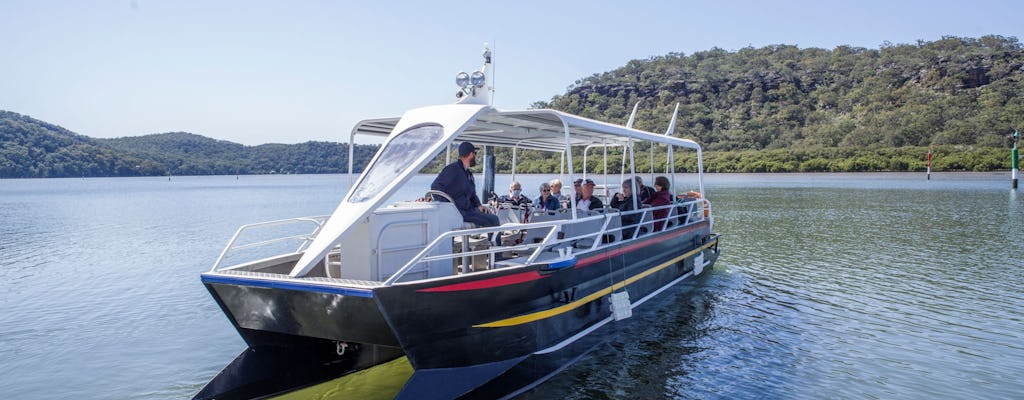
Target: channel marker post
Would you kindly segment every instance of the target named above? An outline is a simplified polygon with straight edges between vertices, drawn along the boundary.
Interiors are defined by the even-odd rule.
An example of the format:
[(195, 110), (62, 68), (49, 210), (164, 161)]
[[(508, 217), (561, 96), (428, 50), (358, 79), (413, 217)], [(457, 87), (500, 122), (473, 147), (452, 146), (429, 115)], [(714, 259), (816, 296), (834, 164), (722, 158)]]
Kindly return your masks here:
[(1015, 128), (1013, 136), (1013, 146), (1011, 152), (1011, 167), (1012, 189), (1018, 189), (1018, 172), (1019, 154), (1017, 144), (1019, 140), (1020, 136), (1019, 132)]

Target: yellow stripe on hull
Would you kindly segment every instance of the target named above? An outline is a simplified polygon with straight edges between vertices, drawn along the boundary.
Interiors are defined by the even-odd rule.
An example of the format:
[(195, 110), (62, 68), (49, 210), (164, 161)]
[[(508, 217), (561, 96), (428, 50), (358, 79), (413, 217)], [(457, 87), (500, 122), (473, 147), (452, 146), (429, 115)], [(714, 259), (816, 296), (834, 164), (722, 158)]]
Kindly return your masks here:
[(716, 244), (718, 240), (714, 240), (700, 247), (675, 258), (631, 277), (621, 282), (617, 283), (570, 303), (546, 310), (522, 315), (510, 318), (473, 326), (477, 328), (489, 328), (506, 327), (524, 324), (552, 317), (567, 312), (571, 311), (599, 298), (631, 284), (678, 262), (694, 255)]

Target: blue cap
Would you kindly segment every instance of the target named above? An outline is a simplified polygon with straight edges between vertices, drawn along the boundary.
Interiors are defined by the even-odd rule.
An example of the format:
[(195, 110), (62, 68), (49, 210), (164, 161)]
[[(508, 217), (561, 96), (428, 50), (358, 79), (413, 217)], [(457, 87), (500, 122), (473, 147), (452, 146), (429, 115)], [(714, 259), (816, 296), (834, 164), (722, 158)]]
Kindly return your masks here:
[(463, 157), (469, 154), (469, 153), (477, 151), (477, 148), (470, 142), (466, 141), (459, 145), (459, 157)]

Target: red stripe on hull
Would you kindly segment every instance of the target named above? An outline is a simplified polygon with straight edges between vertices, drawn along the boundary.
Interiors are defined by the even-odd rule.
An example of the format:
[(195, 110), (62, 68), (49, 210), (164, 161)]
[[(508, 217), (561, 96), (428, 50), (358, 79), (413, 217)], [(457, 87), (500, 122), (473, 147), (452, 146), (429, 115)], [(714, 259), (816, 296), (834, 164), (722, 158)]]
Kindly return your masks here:
[(581, 268), (617, 256), (666, 240), (691, 232), (701, 226), (697, 225), (687, 229), (658, 237), (653, 238), (637, 243), (632, 244), (618, 249), (579, 260), (574, 268)]
[(536, 270), (528, 272), (481, 280), (441, 286), (417, 290), (417, 292), (446, 292), (474, 290), (491, 288), (520, 283), (526, 282), (549, 277), (538, 273)]

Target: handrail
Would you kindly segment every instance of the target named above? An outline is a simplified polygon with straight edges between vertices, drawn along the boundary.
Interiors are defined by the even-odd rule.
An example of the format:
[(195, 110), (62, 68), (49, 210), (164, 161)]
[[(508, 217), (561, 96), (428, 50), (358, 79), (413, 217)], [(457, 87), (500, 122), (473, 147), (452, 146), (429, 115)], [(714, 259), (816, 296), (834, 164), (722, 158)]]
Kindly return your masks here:
[[(564, 219), (522, 224), (510, 224), (493, 227), (478, 228), (449, 231), (439, 236), (432, 241), (402, 267), (382, 283), (387, 286), (393, 285), (415, 266), (419, 263), (503, 252), (535, 249), (525, 262), (533, 264), (545, 248), (550, 248), (588, 238), (599, 237), (610, 232), (621, 232), (627, 229), (634, 229), (633, 240), (639, 235), (639, 228), (645, 224), (639, 222), (633, 225), (608, 228), (611, 218), (634, 214), (642, 215), (661, 210), (670, 210), (675, 207), (691, 204), (695, 205), (702, 204), (702, 198), (693, 201), (675, 202), (665, 205), (634, 210), (597, 214), (577, 219)], [(527, 243), (510, 246), (500, 246), (482, 250), (434, 255), (428, 255), (439, 245), (456, 237), (504, 231), (511, 229), (525, 230), (551, 228), (543, 240), (537, 243)], [(602, 219), (602, 227), (594, 232), (556, 239), (559, 233), (565, 225), (574, 225)], [(701, 207), (700, 218), (687, 217), (686, 223), (668, 227), (667, 222), (674, 218), (679, 218), (680, 214), (668, 212), (665, 217), (653, 219), (645, 222), (647, 224), (662, 222), (662, 231), (673, 230), (700, 222), (704, 220)], [(601, 240), (595, 240), (587, 250), (593, 250), (604, 244)]]
[[(434, 239), (434, 240), (388, 279), (384, 283), (384, 285), (390, 286), (403, 276), (414, 266), (422, 262), (429, 252), (444, 240), (451, 240), (458, 236), (465, 236), (479, 234), (484, 234), (504, 231), (510, 229), (524, 229), (554, 227), (560, 227), (567, 224), (574, 224), (583, 221), (596, 220), (605, 216), (597, 215), (574, 220), (572, 219), (547, 221), (535, 223), (517, 224), (511, 224), (496, 226), (448, 231)], [(462, 257), (467, 254), (459, 253), (451, 253), (448, 258)], [(547, 243), (544, 242), (533, 244), (528, 244), (529, 248), (536, 247), (541, 247)], [(489, 253), (494, 251), (488, 251), (484, 253)], [(502, 251), (506, 251), (503, 247)]]
[[(255, 223), (243, 225), (239, 227), (220, 254), (211, 268), (210, 272), (215, 272), (220, 268), (221, 264), (227, 255), (234, 251), (263, 246), (268, 244), (297, 239), (304, 239), (295, 252), (301, 252), (307, 246), (320, 230), (329, 216), (315, 216), (311, 217), (303, 217)], [(249, 243), (236, 246), (235, 244), (241, 236), (243, 232), (256, 228), (264, 228), (283, 225), (293, 224), (302, 222), (312, 222), (315, 226), (313, 231), (305, 235), (296, 235), (287, 237), (271, 239), (259, 242)]]

